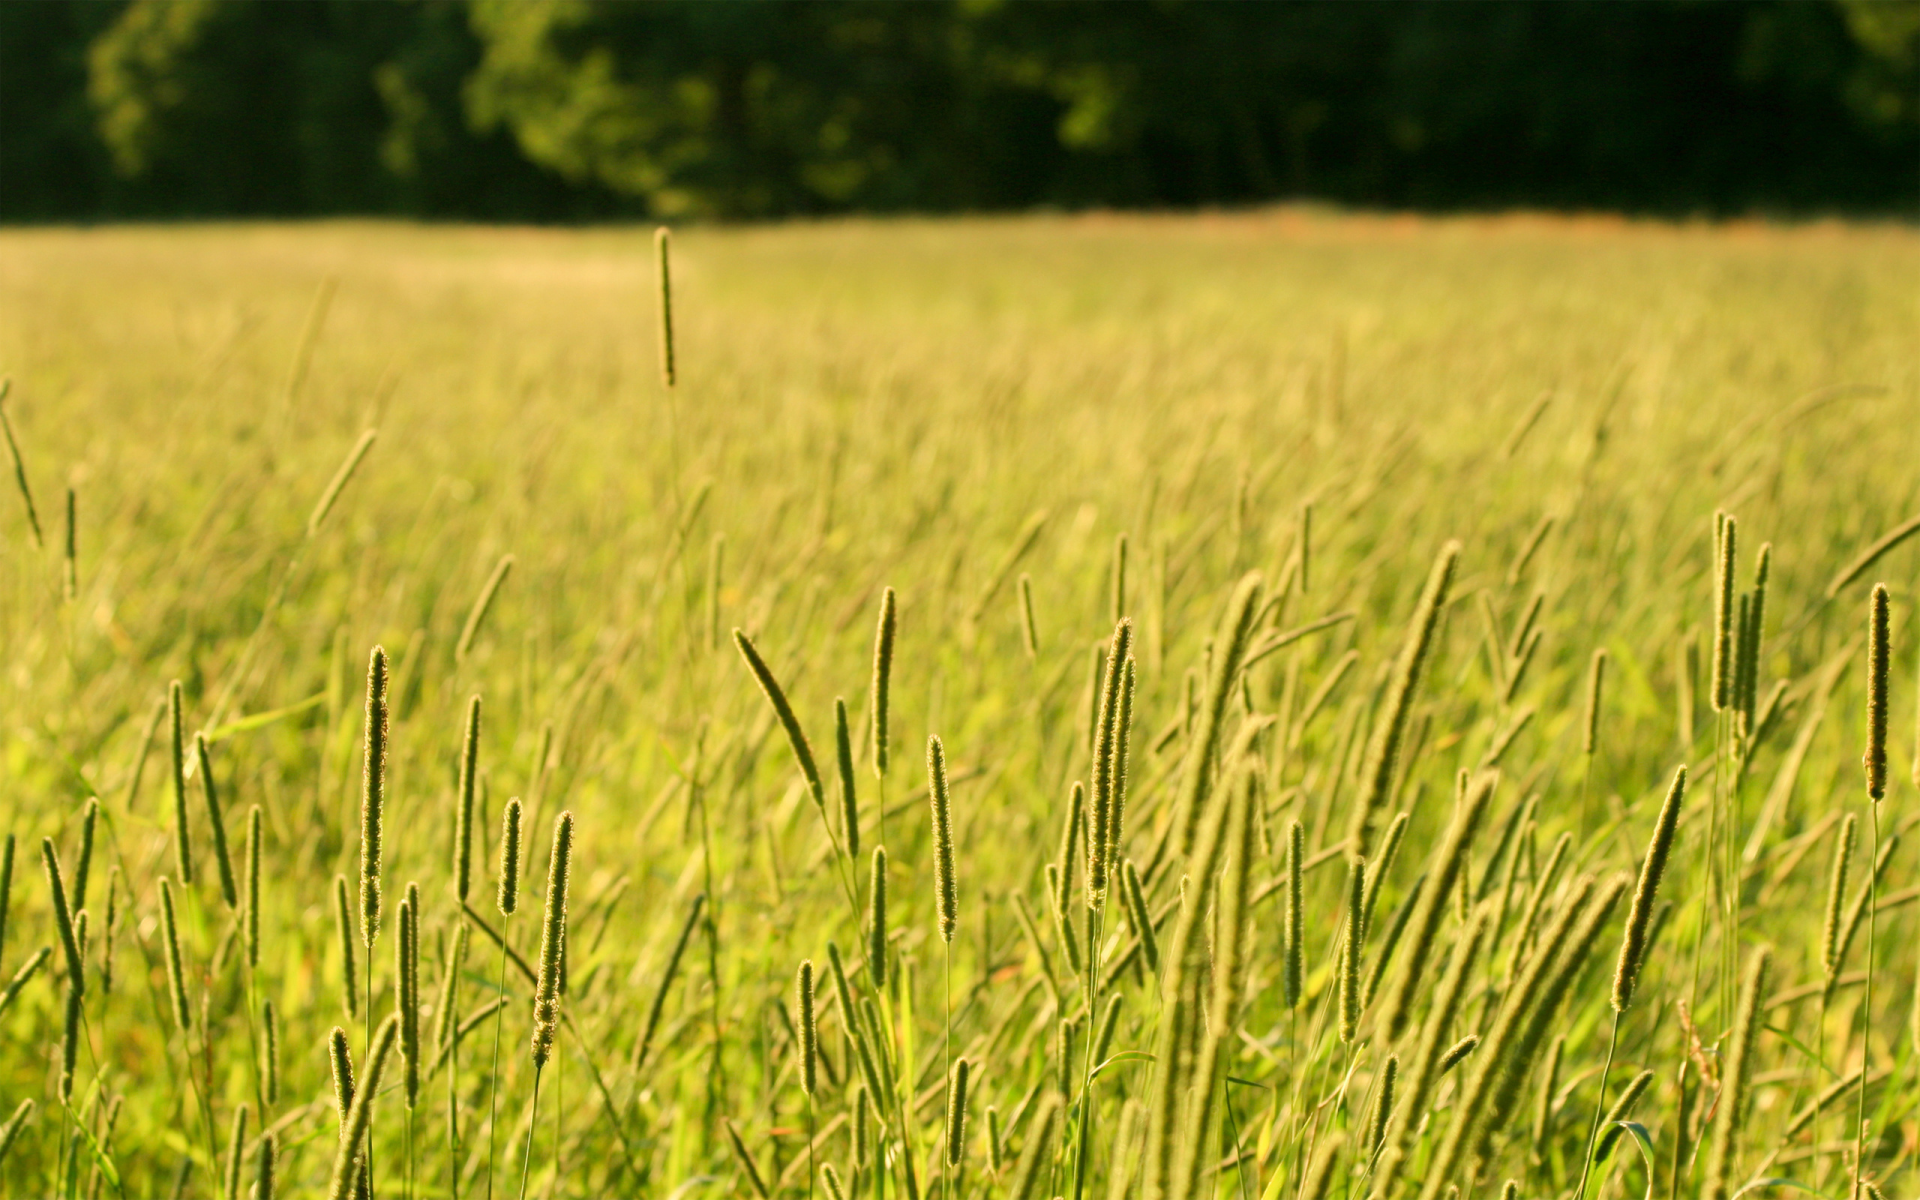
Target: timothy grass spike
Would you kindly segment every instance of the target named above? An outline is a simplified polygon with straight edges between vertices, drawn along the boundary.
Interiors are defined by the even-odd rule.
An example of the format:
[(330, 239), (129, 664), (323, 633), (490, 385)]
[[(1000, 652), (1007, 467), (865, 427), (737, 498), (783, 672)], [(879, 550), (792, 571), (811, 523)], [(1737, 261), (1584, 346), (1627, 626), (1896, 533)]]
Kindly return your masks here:
[(883, 590), (878, 616), (873, 654), (870, 693), (871, 712), (872, 764), (876, 777), (884, 780), (888, 767), (890, 720), (890, 685), (897, 627), (897, 602), (894, 590), (890, 585)]
[(1227, 709), (1261, 604), (1263, 581), (1259, 572), (1248, 572), (1238, 583), (1228, 606), (1226, 621), (1216, 645), (1207, 685), (1208, 697), (1201, 711), (1198, 729), (1191, 741), (1174, 810), (1175, 849), (1184, 854), (1192, 851), (1201, 817), (1213, 788), (1215, 762), (1223, 736)]
[(562, 811), (555, 820), (543, 919), (538, 978), (535, 991), (533, 1018), (532, 1058), (536, 1068), (543, 1066), (549, 1058), (558, 1029), (562, 963), (567, 933), (567, 900), (571, 863), (574, 822), (572, 811)]
[(360, 1000), (357, 980), (351, 899), (345, 875), (335, 874), (336, 919), (342, 958), (344, 1008), (349, 1019), (357, 1017)]
[(950, 798), (943, 746), (938, 736), (930, 736), (928, 743), (928, 771), (935, 856), (935, 883), (938, 926), (942, 941), (951, 945), (957, 926), (957, 889), (955, 879), (955, 861)]
[(468, 656), (500, 589), (507, 578), (515, 562), (513, 554), (505, 554), (498, 562), (484, 583), (470, 610), (455, 648), (455, 662), (464, 662)]
[(1869, 691), (1867, 745), (1864, 761), (1868, 795), (1875, 802), (1882, 800), (1886, 794), (1890, 659), (1890, 600), (1885, 584), (1876, 584), (1871, 595), (1869, 630)]
[(1648, 946), (1648, 938), (1656, 900), (1676, 831), (1687, 788), (1687, 767), (1681, 764), (1676, 770), (1656, 821), (1633, 895), (1612, 986), (1611, 1004), (1615, 1012), (1622, 1013), (1630, 1007)]
[(389, 1014), (376, 1031), (363, 1078), (353, 1094), (330, 1178), (327, 1200), (348, 1200), (353, 1190), (357, 1169), (372, 1121), (372, 1106), (381, 1089), (387, 1061), (397, 1035), (397, 1018)]
[(502, 815), (502, 831), (499, 848), (496, 905), (502, 916), (512, 916), (517, 910), (519, 887), (523, 808), (519, 797), (513, 797), (508, 800)]
[(360, 905), (363, 944), (371, 950), (379, 934), (381, 915), (381, 880), (389, 730), (388, 683), (388, 660), (383, 648), (376, 645), (371, 653), (368, 666), (365, 713), (363, 782), (361, 814)]
[(800, 1082), (803, 1093), (809, 1097), (815, 1096), (818, 1062), (818, 1034), (814, 998), (813, 963), (804, 959), (799, 966), (796, 978), (796, 1003), (800, 1058)]
[(161, 908), (162, 930), (170, 997), (176, 1023), (184, 1034), (192, 1028), (192, 1017), (185, 986), (185, 980), (171, 882), (164, 876), (158, 880)]
[(1368, 854), (1374, 820), (1388, 801), (1411, 706), (1446, 601), (1461, 549), (1459, 541), (1446, 542), (1428, 577), (1392, 675), (1379, 720), (1369, 740), (1361, 776), (1364, 790), (1355, 800), (1348, 831), (1349, 853), (1358, 857)]
[(472, 871), (472, 828), (478, 776), (478, 756), (481, 727), (482, 704), (480, 695), (470, 696), (463, 736), (457, 792), (454, 858), (454, 870), (456, 898), (463, 903), (469, 898)]
[(666, 226), (657, 227), (654, 236), (658, 292), (658, 346), (662, 383), (669, 388), (675, 387), (677, 381), (674, 338), (670, 257), (671, 233)]
[(857, 862), (860, 854), (860, 826), (851, 735), (847, 708), (843, 699), (836, 697), (835, 708), (836, 757), (838, 770), (845, 851), (850, 861)]
[(306, 526), (306, 537), (313, 538), (319, 530), (377, 439), (377, 431), (371, 428), (364, 431), (332, 477), (310, 513)]
[(1714, 617), (1714, 651), (1711, 688), (1712, 706), (1717, 713), (1726, 709), (1731, 705), (1735, 643), (1735, 585), (1737, 541), (1737, 522), (1731, 514), (1721, 513), (1716, 518), (1717, 538), (1716, 587)]
[(70, 989), (83, 996), (85, 992), (84, 960), (75, 925), (76, 914), (70, 906), (63, 882), (58, 857), (51, 838), (43, 838), (43, 864), (48, 881), (51, 902), (57, 931), (67, 962)]
[(887, 854), (884, 846), (876, 846), (871, 857), (869, 886), (868, 937), (868, 969), (876, 990), (884, 992), (887, 978)]
[(825, 813), (824, 790), (808, 740), (782, 688), (746, 634), (736, 627), (732, 632), (736, 645), (769, 701), (788, 738), (791, 750), (816, 808)]
[(176, 870), (183, 887), (194, 883), (187, 794), (182, 687), (180, 681), (174, 680), (169, 684), (168, 701), (168, 715), (171, 737), (171, 778), (175, 820), (175, 858)]
[(950, 1168), (958, 1168), (964, 1163), (968, 1109), (968, 1088), (970, 1064), (964, 1056), (955, 1062), (948, 1090), (944, 1140), (946, 1165)]
[(257, 969), (260, 961), (260, 874), (262, 858), (262, 810), (258, 804), (250, 806), (248, 815), (245, 868), (244, 940), (247, 964), (250, 969)]
[(0, 432), (4, 432), (13, 466), (16, 484), (24, 504), (34, 542), (36, 548), (44, 549), (44, 539), (23, 459), (5, 402), (11, 387), (11, 379), (0, 379)]
[(208, 816), (211, 835), (222, 894), (229, 909), (237, 909), (240, 903), (224, 825), (224, 821), (213, 773), (209, 749), (204, 733), (195, 733), (195, 754)]

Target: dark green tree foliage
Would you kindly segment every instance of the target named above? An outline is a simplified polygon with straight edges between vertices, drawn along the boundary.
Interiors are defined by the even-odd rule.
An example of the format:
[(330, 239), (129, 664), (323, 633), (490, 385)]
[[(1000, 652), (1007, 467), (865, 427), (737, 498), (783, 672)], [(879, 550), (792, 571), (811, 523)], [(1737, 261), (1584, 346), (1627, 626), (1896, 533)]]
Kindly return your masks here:
[(1660, 212), (1911, 211), (1920, 197), (1920, 5), (1904, 0), (1410, 0), (1404, 3), (1004, 0), (727, 0), (41, 0), (0, 5), (0, 218), (378, 212), (554, 219), (647, 214), (746, 217), (831, 212), (1256, 202), (1293, 196), (1411, 207), (1580, 206)]

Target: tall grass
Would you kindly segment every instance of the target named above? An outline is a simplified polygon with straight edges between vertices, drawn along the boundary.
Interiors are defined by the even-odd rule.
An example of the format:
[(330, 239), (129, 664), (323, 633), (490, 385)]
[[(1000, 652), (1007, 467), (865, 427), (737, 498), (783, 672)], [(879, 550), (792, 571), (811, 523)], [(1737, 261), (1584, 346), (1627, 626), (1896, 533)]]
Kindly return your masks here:
[[(666, 240), (623, 229), (545, 233), (384, 227), (18, 231), (1, 235), (0, 356), (14, 500), (0, 509), (4, 842), (41, 850), (31, 871), (0, 850), (0, 1191), (21, 1195), (357, 1195), (1139, 1197), (1729, 1196), (1770, 1177), (1830, 1194), (1915, 1191), (1911, 795), (1888, 738), (1912, 713), (1912, 459), (1909, 297), (1920, 241), (1904, 228), (1730, 229), (1466, 219), (1435, 224), (1287, 214), (677, 230), (668, 310)], [(85, 491), (84, 533), (43, 537), (31, 498)], [(522, 861), (526, 828), (554, 829), (545, 877)]]

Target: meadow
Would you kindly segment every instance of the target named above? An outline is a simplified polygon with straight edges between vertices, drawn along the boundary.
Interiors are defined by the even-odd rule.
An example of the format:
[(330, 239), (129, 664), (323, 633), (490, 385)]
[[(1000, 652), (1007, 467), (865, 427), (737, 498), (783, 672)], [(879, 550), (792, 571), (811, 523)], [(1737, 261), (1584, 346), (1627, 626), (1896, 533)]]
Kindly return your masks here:
[(1670, 224), (1544, 217), (1424, 219), (1287, 210), (1179, 217), (1099, 215), (681, 229), (672, 238), (673, 386), (665, 383), (653, 229), (537, 230), (343, 223), (0, 231), (0, 371), (11, 454), (0, 493), (0, 1195), (1192, 1198), (1912, 1196), (1920, 1187), (1920, 891), (1911, 829), (1920, 818), (1914, 516), (1920, 513), (1920, 237), (1903, 225)]

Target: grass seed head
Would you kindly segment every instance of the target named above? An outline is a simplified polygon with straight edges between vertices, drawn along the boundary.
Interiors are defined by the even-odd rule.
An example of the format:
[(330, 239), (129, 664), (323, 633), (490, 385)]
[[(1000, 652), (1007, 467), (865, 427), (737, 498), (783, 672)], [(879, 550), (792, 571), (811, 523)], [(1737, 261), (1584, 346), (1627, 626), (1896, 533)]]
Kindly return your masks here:
[(462, 742), (457, 798), (454, 857), (454, 869), (456, 898), (463, 903), (469, 898), (472, 871), (472, 829), (477, 784), (479, 743), (481, 730), (482, 701), (478, 694), (470, 696)]
[(335, 881), (336, 920), (342, 956), (342, 978), (344, 1007), (349, 1020), (358, 1015), (359, 993), (357, 982), (351, 901), (345, 876), (336, 874)]
[(658, 291), (658, 346), (662, 383), (669, 388), (674, 387), (677, 381), (674, 343), (670, 260), (671, 232), (666, 226), (656, 228), (654, 236)]
[(845, 851), (850, 861), (857, 861), (860, 855), (860, 828), (852, 744), (847, 706), (842, 698), (835, 698), (835, 715), (836, 756), (840, 789), (842, 823), (845, 840)]
[(742, 630), (736, 628), (732, 633), (737, 647), (767, 698), (786, 734), (792, 753), (816, 808), (824, 812), (825, 798), (823, 786), (809, 741), (782, 687), (749, 638)]
[(224, 826), (224, 820), (211, 763), (209, 746), (203, 733), (195, 733), (195, 754), (209, 820), (210, 831), (223, 898), (229, 909), (238, 909), (239, 896)]
[(82, 811), (80, 847), (76, 858), (71, 891), (71, 906), (76, 911), (87, 909), (86, 898), (95, 841), (97, 819), (99, 814), (99, 802), (97, 798), (89, 798)]
[(957, 1168), (964, 1164), (968, 1106), (969, 1061), (963, 1057), (955, 1062), (949, 1086), (944, 1140), (946, 1165), (950, 1168)]
[(355, 1092), (345, 1121), (329, 1184), (328, 1200), (349, 1200), (359, 1173), (357, 1169), (372, 1121), (372, 1111), (397, 1034), (398, 1019), (390, 1014), (376, 1031), (366, 1065), (364, 1078)]
[(870, 868), (868, 926), (868, 969), (876, 990), (885, 991), (887, 975), (887, 855), (884, 846), (877, 846), (873, 851)]
[(1711, 700), (1715, 712), (1726, 710), (1732, 703), (1732, 696), (1736, 631), (1734, 625), (1736, 615), (1735, 588), (1737, 541), (1737, 523), (1732, 514), (1716, 513), (1716, 583), (1714, 618), (1714, 654), (1712, 664)]
[(884, 779), (888, 766), (890, 702), (890, 687), (897, 623), (897, 603), (894, 588), (886, 587), (882, 593), (877, 624), (872, 663), (871, 687), (872, 765), (877, 778)]
[(1595, 649), (1591, 659), (1588, 680), (1586, 710), (1583, 737), (1583, 753), (1590, 757), (1597, 752), (1603, 698), (1604, 682), (1608, 658), (1605, 648)]
[(503, 811), (498, 870), (497, 907), (503, 916), (512, 916), (517, 909), (519, 889), (523, 807), (518, 796), (509, 799)]
[(389, 732), (388, 661), (384, 649), (376, 645), (370, 655), (366, 686), (361, 821), (360, 898), (363, 944), (370, 949), (378, 937), (381, 918), (381, 878)]
[(51, 902), (60, 943), (66, 958), (70, 989), (81, 996), (85, 994), (84, 956), (76, 931), (76, 914), (70, 907), (63, 881), (58, 857), (51, 838), (43, 838), (43, 864), (48, 882)]
[(172, 795), (174, 802), (175, 828), (175, 869), (183, 886), (190, 886), (194, 881), (187, 794), (183, 702), (181, 683), (175, 679), (169, 684), (168, 701), (168, 717), (170, 730)]
[(1361, 776), (1363, 791), (1354, 803), (1348, 833), (1349, 853), (1358, 857), (1369, 853), (1373, 824), (1388, 801), (1411, 707), (1449, 592), (1461, 550), (1460, 542), (1450, 540), (1442, 547), (1421, 594), (1392, 675), (1381, 716), (1369, 740)]
[(1676, 770), (1656, 821), (1633, 895), (1612, 985), (1611, 1004), (1615, 1012), (1625, 1012), (1630, 1006), (1648, 946), (1648, 937), (1659, 889), (1670, 853), (1686, 792), (1688, 770), (1682, 764)]
[(943, 745), (937, 736), (929, 736), (927, 758), (935, 857), (936, 904), (939, 933), (943, 942), (951, 945), (957, 928), (957, 891), (955, 879), (955, 860), (950, 798)]
[(1876, 584), (1870, 598), (1867, 748), (1864, 759), (1868, 796), (1876, 802), (1884, 798), (1886, 790), (1890, 659), (1890, 603), (1888, 590), (1884, 584)]
[(1842, 917), (1851, 861), (1856, 841), (1857, 817), (1849, 812), (1836, 832), (1823, 925), (1822, 944), (1822, 962), (1826, 978), (1831, 980), (1837, 979), (1840, 970)]
[(536, 1068), (543, 1067), (549, 1056), (557, 1033), (562, 982), (561, 977), (567, 930), (567, 901), (575, 817), (570, 811), (563, 811), (555, 820), (542, 926), (539, 969), (535, 992), (532, 1055)]
[(161, 905), (162, 929), (170, 996), (176, 1023), (184, 1034), (192, 1028), (191, 1008), (188, 1001), (171, 884), (167, 878), (161, 877), (158, 882)]
[(802, 1092), (811, 1098), (815, 1095), (817, 1075), (818, 1034), (815, 1010), (813, 966), (811, 960), (803, 960), (799, 966), (796, 979), (796, 1005), (801, 1069), (800, 1077)]

